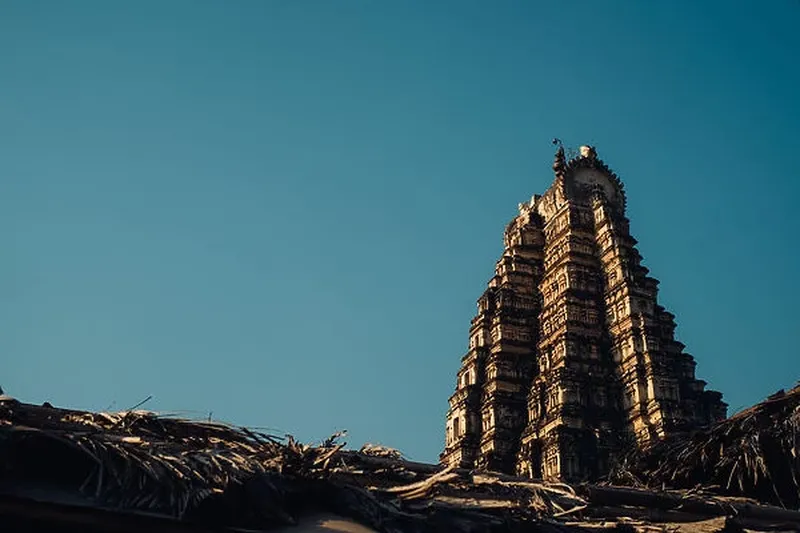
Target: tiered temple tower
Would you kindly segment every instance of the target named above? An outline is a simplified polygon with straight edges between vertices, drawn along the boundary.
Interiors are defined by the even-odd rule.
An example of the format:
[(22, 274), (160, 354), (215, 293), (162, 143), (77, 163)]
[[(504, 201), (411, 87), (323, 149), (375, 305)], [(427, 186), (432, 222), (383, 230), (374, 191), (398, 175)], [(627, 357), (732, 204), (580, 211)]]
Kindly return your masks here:
[(718, 392), (705, 390), (705, 382), (695, 379), (695, 360), (674, 337), (675, 317), (657, 303), (658, 281), (648, 275), (629, 230), (623, 186), (619, 179), (597, 156), (594, 148), (583, 146), (579, 155), (567, 161), (562, 146), (555, 155), (553, 185), (543, 194), (519, 206), (519, 213), (505, 229), (505, 248), (486, 291), (478, 300), (478, 313), (470, 325), (469, 348), (457, 376), (456, 390), (450, 399), (446, 425), (446, 445), (440, 459), (446, 464), (521, 474), (539, 478), (574, 480), (591, 479), (606, 473), (615, 454), (629, 445), (643, 446), (653, 440), (725, 419), (727, 406)]

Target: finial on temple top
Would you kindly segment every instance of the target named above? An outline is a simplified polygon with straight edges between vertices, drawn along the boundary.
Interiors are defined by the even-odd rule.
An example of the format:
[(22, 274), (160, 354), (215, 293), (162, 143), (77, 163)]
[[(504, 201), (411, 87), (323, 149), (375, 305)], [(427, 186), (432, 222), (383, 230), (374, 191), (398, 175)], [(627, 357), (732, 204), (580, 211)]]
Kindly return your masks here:
[(580, 151), (581, 157), (595, 159), (597, 155), (595, 148), (592, 146), (585, 145), (580, 147)]
[(556, 175), (561, 175), (566, 167), (565, 151), (564, 150), (563, 144), (560, 139), (554, 138), (553, 143), (554, 145), (558, 145), (558, 149), (555, 155), (554, 162), (552, 168)]

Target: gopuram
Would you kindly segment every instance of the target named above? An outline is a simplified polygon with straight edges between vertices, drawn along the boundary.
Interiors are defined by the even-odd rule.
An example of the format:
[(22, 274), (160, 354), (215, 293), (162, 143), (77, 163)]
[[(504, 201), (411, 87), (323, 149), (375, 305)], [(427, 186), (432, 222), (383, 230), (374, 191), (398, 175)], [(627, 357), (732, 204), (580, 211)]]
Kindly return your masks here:
[(554, 182), (547, 191), (518, 206), (519, 214), (505, 227), (503, 256), (496, 263), (495, 273), (477, 304), (478, 310), (469, 330), (469, 350), (463, 357), (447, 413), (445, 448), (440, 457), (443, 464), (518, 474), (536, 478), (576, 481), (603, 476), (620, 451), (725, 419), (727, 408), (719, 392), (705, 390), (705, 382), (695, 378), (695, 360), (674, 337), (675, 317), (657, 303), (658, 282), (643, 265), (626, 217), (626, 198), (621, 181), (598, 157), (594, 147), (584, 146), (569, 160), (560, 145), (553, 164)]

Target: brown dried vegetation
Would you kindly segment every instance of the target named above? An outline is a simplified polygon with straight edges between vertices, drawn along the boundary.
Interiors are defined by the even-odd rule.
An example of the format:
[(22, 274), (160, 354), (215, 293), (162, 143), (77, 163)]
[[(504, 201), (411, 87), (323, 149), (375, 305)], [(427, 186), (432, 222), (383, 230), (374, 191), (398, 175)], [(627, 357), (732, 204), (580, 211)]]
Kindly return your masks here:
[[(395, 451), (369, 446), (357, 452), (344, 450), (337, 437), (315, 447), (258, 432), (217, 423), (191, 421), (159, 416), (149, 412), (91, 413), (24, 404), (0, 397), (0, 497), (25, 498), (42, 502), (162, 516), (185, 524), (264, 531), (292, 524), (305, 513), (323, 510), (345, 516), (376, 530), (386, 532), (591, 531), (610, 528), (631, 531), (683, 531), (800, 530), (800, 512), (760, 504), (732, 493), (797, 508), (797, 429), (799, 388), (755, 407), (685, 441), (665, 442), (644, 455), (631, 456), (614, 474), (628, 486), (581, 485), (569, 486), (490, 473), (450, 469), (403, 460)], [(653, 490), (664, 487), (684, 490)]]
[(687, 489), (702, 486), (721, 494), (750, 496), (764, 502), (795, 509), (800, 507), (800, 393), (800, 385), (787, 392), (780, 391), (765, 401), (743, 411), (715, 425), (710, 429), (679, 438), (668, 439), (642, 452), (635, 452), (627, 456), (612, 473), (610, 478), (613, 482), (658, 488), (663, 486)]

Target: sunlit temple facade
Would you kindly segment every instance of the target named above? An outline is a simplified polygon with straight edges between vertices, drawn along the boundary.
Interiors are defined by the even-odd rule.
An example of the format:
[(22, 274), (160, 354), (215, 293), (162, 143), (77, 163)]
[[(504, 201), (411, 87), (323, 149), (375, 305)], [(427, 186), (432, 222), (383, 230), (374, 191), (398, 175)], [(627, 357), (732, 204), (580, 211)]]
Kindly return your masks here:
[(520, 474), (537, 478), (571, 480), (594, 479), (606, 473), (614, 457), (628, 446), (641, 446), (675, 432), (681, 432), (725, 418), (727, 406), (718, 392), (705, 390), (705, 382), (695, 378), (695, 360), (674, 337), (675, 317), (657, 303), (658, 282), (643, 265), (626, 217), (626, 198), (621, 181), (598, 157), (594, 148), (585, 146), (569, 160), (560, 146), (553, 165), (554, 183), (544, 194), (519, 205), (519, 214), (505, 227), (504, 250), (487, 288), (478, 301), (478, 313), (470, 324), (468, 353), (464, 354), (447, 415), (445, 448), (440, 459), (446, 464)]

